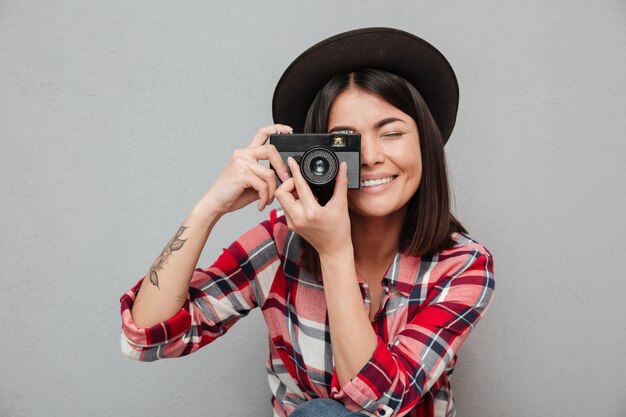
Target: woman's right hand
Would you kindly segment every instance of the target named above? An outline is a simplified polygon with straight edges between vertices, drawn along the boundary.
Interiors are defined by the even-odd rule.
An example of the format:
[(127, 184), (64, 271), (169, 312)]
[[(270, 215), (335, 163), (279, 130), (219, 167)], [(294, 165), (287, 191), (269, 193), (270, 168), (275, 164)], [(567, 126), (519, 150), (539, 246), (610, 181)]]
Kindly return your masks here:
[[(198, 204), (197, 208), (214, 216), (218, 216), (235, 211), (258, 199), (258, 210), (262, 210), (274, 201), (274, 192), (277, 187), (275, 175), (279, 176), (283, 182), (289, 178), (288, 170), (275, 147), (266, 143), (270, 134), (291, 132), (292, 128), (286, 125), (276, 124), (260, 128), (250, 143), (246, 148), (235, 150), (228, 164)], [(267, 160), (274, 169), (268, 168), (260, 164), (260, 160)]]

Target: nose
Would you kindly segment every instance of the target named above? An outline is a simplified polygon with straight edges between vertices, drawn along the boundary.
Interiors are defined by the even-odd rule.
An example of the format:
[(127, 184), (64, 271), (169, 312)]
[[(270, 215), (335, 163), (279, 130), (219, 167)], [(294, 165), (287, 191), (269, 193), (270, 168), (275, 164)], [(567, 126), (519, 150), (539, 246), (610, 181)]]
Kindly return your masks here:
[(384, 154), (377, 139), (374, 135), (368, 135), (362, 134), (361, 139), (361, 166), (373, 166), (380, 163), (384, 162), (385, 158)]

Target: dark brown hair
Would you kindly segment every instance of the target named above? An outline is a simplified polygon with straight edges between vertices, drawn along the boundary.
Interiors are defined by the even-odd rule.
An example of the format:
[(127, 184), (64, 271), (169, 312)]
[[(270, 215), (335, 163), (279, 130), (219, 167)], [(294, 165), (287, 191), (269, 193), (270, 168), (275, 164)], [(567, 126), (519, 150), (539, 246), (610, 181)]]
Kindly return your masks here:
[[(467, 233), (466, 228), (452, 215), (450, 207), (450, 189), (447, 176), (446, 162), (441, 133), (422, 97), (413, 85), (400, 76), (383, 70), (364, 68), (349, 73), (336, 75), (319, 91), (308, 111), (304, 129), (305, 133), (316, 133), (327, 132), (330, 108), (337, 97), (349, 88), (355, 88), (377, 95), (414, 119), (419, 133), (419, 141), (422, 158), (422, 175), (419, 187), (407, 204), (407, 212), (399, 243), (400, 250), (411, 256), (420, 256), (433, 254), (454, 244), (451, 234), (455, 232)], [(321, 274), (319, 256), (314, 248), (307, 242), (303, 240), (303, 268), (316, 274)]]

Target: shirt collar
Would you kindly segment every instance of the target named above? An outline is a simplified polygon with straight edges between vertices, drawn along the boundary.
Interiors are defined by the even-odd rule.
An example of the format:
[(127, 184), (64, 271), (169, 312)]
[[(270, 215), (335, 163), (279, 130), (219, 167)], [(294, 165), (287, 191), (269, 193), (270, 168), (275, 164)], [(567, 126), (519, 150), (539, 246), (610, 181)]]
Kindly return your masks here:
[(412, 289), (416, 283), (420, 268), (420, 258), (415, 256), (408, 256), (404, 253), (398, 252), (389, 267), (383, 279), (383, 283), (394, 286), (399, 292), (408, 297), (411, 293)]
[[(417, 281), (420, 270), (420, 258), (415, 256), (409, 256), (402, 253), (398, 252), (394, 258), (382, 280), (384, 284), (393, 286), (406, 297), (410, 296), (411, 292)], [(318, 282), (323, 282), (323, 280), (320, 273), (317, 277)], [(357, 277), (360, 284), (361, 284), (366, 282), (361, 278)]]

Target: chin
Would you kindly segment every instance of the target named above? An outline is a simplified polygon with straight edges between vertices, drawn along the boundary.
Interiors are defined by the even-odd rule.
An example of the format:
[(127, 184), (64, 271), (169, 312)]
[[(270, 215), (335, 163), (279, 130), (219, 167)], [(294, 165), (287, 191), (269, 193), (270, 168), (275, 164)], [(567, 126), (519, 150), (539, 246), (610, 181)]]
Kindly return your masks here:
[(365, 217), (380, 218), (392, 215), (397, 213), (404, 207), (392, 207), (387, 204), (383, 205), (384, 204), (379, 205), (369, 204), (364, 207), (358, 204), (354, 204), (349, 206), (349, 211), (359, 216)]
[(381, 198), (372, 198), (371, 196), (353, 195), (349, 200), (349, 211), (358, 216), (376, 218), (381, 218), (398, 214), (403, 215), (411, 198), (406, 201), (402, 198), (390, 196), (378, 196)]

